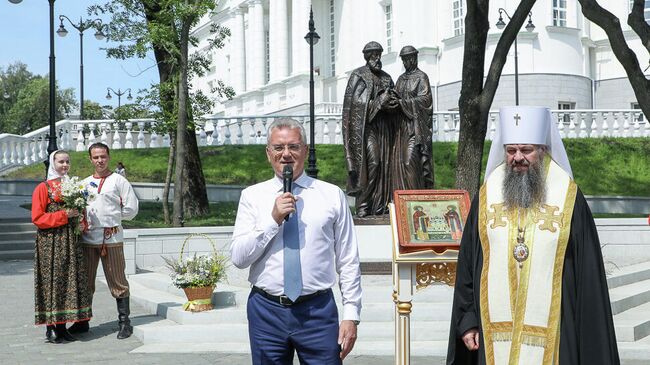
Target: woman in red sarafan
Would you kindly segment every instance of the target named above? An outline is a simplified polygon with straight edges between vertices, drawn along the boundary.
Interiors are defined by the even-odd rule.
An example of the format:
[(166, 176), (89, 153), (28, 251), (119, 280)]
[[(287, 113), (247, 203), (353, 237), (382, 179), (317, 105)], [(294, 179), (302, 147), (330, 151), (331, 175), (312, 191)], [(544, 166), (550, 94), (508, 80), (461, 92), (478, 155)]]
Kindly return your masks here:
[(52, 343), (63, 343), (77, 340), (66, 330), (66, 323), (89, 320), (92, 316), (91, 307), (91, 298), (88, 288), (86, 269), (78, 235), (73, 227), (81, 213), (73, 209), (65, 209), (60, 196), (60, 181), (67, 178), (67, 173), (70, 167), (70, 157), (66, 151), (59, 150), (50, 154), (47, 180), (39, 184), (33, 192), (32, 201), (32, 221), (38, 228), (36, 239), (34, 264), (35, 314), (35, 325), (47, 325), (46, 340)]

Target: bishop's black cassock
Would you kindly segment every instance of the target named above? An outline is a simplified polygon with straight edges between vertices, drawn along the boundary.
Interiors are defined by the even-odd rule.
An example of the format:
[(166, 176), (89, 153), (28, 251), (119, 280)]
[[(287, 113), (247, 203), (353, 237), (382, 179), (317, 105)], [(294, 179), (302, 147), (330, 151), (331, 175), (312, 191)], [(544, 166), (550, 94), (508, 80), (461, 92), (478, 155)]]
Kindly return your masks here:
[[(560, 325), (559, 358), (559, 365), (596, 364), (616, 365), (620, 363), (614, 329), (601, 249), (594, 221), (583, 194), (578, 190), (576, 196), (571, 220), (570, 233), (563, 263)], [(479, 201), (478, 196), (473, 201), (462, 239), (458, 262), (447, 360), (447, 364), (486, 364), (480, 310), (480, 284), (483, 261), (483, 253), (479, 231)], [(479, 351), (468, 351), (460, 337), (468, 330), (478, 327), (480, 340)], [(526, 363), (526, 358), (520, 358), (521, 363)], [(531, 281), (531, 288), (536, 284)]]

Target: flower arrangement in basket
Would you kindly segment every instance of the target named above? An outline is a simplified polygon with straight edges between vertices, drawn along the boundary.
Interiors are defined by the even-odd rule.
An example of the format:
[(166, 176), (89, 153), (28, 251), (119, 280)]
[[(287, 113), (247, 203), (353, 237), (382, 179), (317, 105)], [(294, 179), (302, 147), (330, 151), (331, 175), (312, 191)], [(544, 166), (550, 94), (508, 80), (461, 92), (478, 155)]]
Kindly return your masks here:
[[(163, 257), (167, 267), (173, 271), (170, 275), (175, 286), (184, 290), (188, 300), (182, 307), (187, 311), (198, 312), (214, 309), (211, 302), (213, 290), (217, 283), (226, 279), (226, 270), (228, 266), (228, 258), (217, 252), (214, 242), (210, 237), (204, 234), (195, 233), (187, 236), (182, 245), (181, 249), (180, 256), (177, 260), (169, 258)], [(183, 255), (186, 245), (192, 237), (198, 237), (202, 237), (209, 241), (214, 252), (210, 255), (195, 255), (184, 260)]]
[(95, 198), (94, 194), (90, 192), (84, 184), (80, 182), (79, 177), (74, 176), (72, 177), (62, 179), (59, 188), (60, 197), (63, 203), (63, 206), (67, 209), (76, 209), (80, 214), (77, 220), (73, 220), (70, 222), (74, 224), (74, 229), (76, 234), (80, 234), (82, 230), (81, 223), (83, 219), (83, 212), (89, 203)]

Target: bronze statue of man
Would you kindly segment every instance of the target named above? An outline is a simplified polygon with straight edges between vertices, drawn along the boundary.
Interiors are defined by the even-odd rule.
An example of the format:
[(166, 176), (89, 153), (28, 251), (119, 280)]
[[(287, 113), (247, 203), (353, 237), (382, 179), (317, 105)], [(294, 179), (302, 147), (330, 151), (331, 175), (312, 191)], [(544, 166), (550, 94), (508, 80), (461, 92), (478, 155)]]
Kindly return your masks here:
[(387, 213), (393, 190), (390, 166), (391, 156), (397, 126), (395, 110), (398, 106), (397, 95), (393, 89), (394, 85), (391, 76), (382, 70), (381, 56), (383, 49), (379, 43), (373, 41), (366, 44), (362, 51), (366, 61), (365, 65), (354, 70), (351, 74), (346, 88), (343, 105), (342, 128), (348, 175), (347, 186), (347, 194), (356, 197), (356, 213), (359, 218), (369, 215), (382, 215)]
[(403, 62), (405, 72), (398, 78), (395, 89), (399, 97), (400, 120), (394, 147), (393, 185), (395, 189), (432, 189), (434, 182), (432, 159), (432, 123), (433, 101), (428, 76), (418, 68), (418, 50), (414, 47), (409, 45), (402, 48), (399, 54)]

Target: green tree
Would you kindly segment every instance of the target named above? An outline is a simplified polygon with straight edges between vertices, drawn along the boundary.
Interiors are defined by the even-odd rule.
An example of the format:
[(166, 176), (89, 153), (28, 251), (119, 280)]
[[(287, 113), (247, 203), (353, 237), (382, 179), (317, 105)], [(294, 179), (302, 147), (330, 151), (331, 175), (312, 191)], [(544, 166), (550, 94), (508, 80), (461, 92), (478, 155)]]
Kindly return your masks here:
[[(205, 15), (216, 8), (217, 1), (197, 0), (151, 0), (117, 0), (94, 6), (89, 9), (92, 14), (111, 13), (108, 33), (109, 39), (120, 43), (117, 47), (109, 48), (106, 53), (109, 57), (124, 59), (131, 57), (145, 57), (148, 50), (152, 50), (156, 61), (160, 82), (154, 92), (158, 95), (157, 105), (162, 127), (172, 136), (167, 176), (165, 180), (166, 187), (163, 199), (165, 210), (172, 171), (175, 167), (175, 187), (173, 224), (177, 226), (181, 224), (184, 215), (189, 217), (203, 215), (208, 212), (207, 192), (194, 131), (194, 115), (197, 110), (210, 110), (212, 101), (192, 92), (191, 80), (194, 75), (200, 75), (206, 71), (210, 64), (206, 54), (189, 54), (189, 45), (197, 45), (197, 39), (190, 35), (190, 29)], [(214, 25), (213, 30), (216, 35), (211, 43), (212, 47), (221, 48), (224, 40), (229, 34), (228, 29)], [(233, 96), (233, 89), (221, 85), (215, 91), (221, 96)], [(170, 216), (166, 211), (166, 221)]]
[(11, 108), (16, 102), (19, 91), (33, 79), (37, 77), (30, 72), (29, 72), (25, 64), (19, 61), (10, 65), (5, 69), (0, 68), (0, 133), (6, 132), (6, 127), (5, 123), (7, 114)]
[(89, 120), (94, 120), (109, 119), (109, 114), (108, 116), (107, 110), (98, 103), (90, 100), (84, 100), (84, 110), (85, 118)]
[[(49, 113), (49, 79), (37, 76), (26, 83), (17, 93), (16, 100), (7, 112), (4, 122), (4, 132), (16, 134), (22, 134), (48, 125)], [(65, 118), (77, 105), (74, 96), (74, 92), (71, 88), (62, 90), (57, 88), (56, 97), (56, 112), (55, 117), (57, 121)]]
[[(620, 21), (617, 17), (599, 4), (597, 0), (578, 0), (582, 8), (582, 12), (586, 18), (604, 30), (607, 35), (611, 49), (625, 71), (640, 107), (646, 116), (650, 116), (650, 80), (648, 80), (645, 73), (647, 67), (641, 66), (635, 53), (629, 46)], [(634, 0), (632, 8), (627, 19), (627, 23), (641, 42), (646, 51), (650, 52), (650, 25), (646, 20), (645, 13), (646, 1), (642, 0)]]

